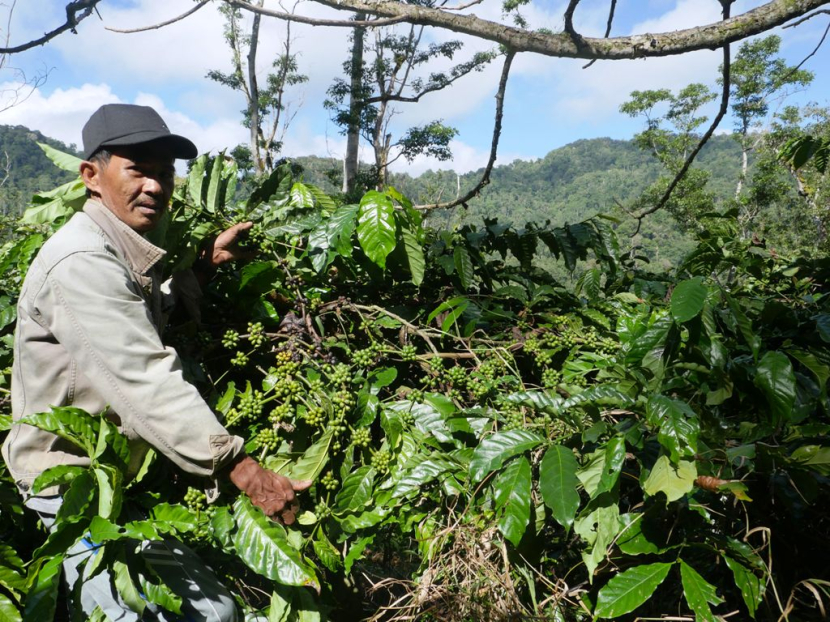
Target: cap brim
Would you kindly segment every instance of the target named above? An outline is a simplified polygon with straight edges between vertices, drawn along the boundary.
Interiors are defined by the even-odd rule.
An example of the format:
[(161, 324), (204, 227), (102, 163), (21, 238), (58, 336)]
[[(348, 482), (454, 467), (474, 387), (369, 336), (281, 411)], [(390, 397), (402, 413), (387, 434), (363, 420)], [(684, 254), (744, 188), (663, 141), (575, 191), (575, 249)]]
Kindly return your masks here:
[[(96, 151), (102, 148), (124, 146), (131, 146), (149, 143), (153, 143), (162, 144), (169, 148), (171, 154), (174, 158), (181, 159), (194, 159), (198, 154), (197, 148), (193, 142), (183, 136), (155, 131), (145, 131), (143, 132), (137, 132), (121, 138), (110, 140), (98, 147)], [(92, 153), (86, 156), (91, 157)]]

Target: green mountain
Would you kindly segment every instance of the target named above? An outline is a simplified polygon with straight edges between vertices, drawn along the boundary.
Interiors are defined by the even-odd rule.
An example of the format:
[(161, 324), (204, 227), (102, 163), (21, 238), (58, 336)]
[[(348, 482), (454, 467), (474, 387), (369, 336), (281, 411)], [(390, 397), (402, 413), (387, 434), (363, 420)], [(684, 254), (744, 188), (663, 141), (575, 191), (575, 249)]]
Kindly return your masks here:
[[(619, 234), (625, 239), (633, 229), (631, 220), (620, 207), (630, 203), (664, 172), (656, 160), (629, 141), (601, 138), (578, 141), (552, 151), (542, 158), (528, 161), (520, 160), (494, 167), (489, 185), (465, 207), (430, 212), (429, 221), (436, 226), (451, 227), (465, 223), (480, 224), (485, 217), (520, 225), (549, 221), (555, 225), (576, 222), (601, 213), (620, 217)], [(21, 126), (0, 126), (0, 158), (7, 154), (8, 178), (0, 190), (0, 209), (7, 214), (19, 214), (34, 192), (50, 188), (70, 180), (73, 174), (58, 170), (45, 156), (35, 142), (45, 142), (58, 149), (75, 153), (73, 148)], [(480, 170), (460, 175), (452, 171), (429, 171), (415, 178), (407, 174), (393, 174), (390, 183), (419, 205), (450, 200), (474, 186), (482, 174)], [(654, 262), (667, 267), (677, 261), (691, 246), (691, 241), (680, 229), (669, 214), (659, 212), (647, 218), (635, 241)], [(716, 136), (706, 145), (696, 165), (710, 173), (708, 189), (722, 201), (734, 195), (740, 167), (740, 151), (736, 142), (728, 136)], [(309, 156), (295, 159), (305, 170), (305, 179), (332, 193), (338, 193), (342, 163), (336, 159)]]
[(65, 152), (80, 156), (73, 146), (68, 146), (61, 142), (47, 137), (38, 131), (31, 130), (23, 126), (0, 125), (0, 214), (9, 215), (17, 215), (26, 207), (32, 195), (39, 191), (47, 190), (70, 181), (74, 178), (73, 174), (57, 168), (45, 155), (37, 145), (38, 141)]
[[(489, 185), (465, 207), (430, 212), (431, 224), (449, 227), (464, 223), (477, 224), (489, 217), (519, 225), (549, 221), (555, 225), (577, 222), (598, 214), (611, 214), (623, 220), (618, 230), (622, 238), (633, 232), (633, 222), (619, 206), (630, 203), (665, 172), (653, 157), (628, 141), (601, 138), (577, 141), (552, 151), (542, 158), (530, 161), (520, 160), (494, 167)], [(454, 171), (428, 171), (417, 177), (404, 174), (393, 174), (390, 183), (418, 204), (445, 202), (463, 194), (477, 183), (484, 169), (458, 176)], [(708, 188), (720, 202), (734, 196), (741, 163), (740, 147), (730, 136), (714, 136), (698, 157), (696, 165), (710, 174)], [(692, 247), (692, 241), (680, 229), (669, 213), (659, 212), (647, 218), (634, 242), (641, 245), (651, 260), (667, 267), (675, 262)], [(338, 175), (343, 164), (334, 159), (320, 158), (297, 158), (306, 169), (306, 180), (337, 192), (329, 177)]]

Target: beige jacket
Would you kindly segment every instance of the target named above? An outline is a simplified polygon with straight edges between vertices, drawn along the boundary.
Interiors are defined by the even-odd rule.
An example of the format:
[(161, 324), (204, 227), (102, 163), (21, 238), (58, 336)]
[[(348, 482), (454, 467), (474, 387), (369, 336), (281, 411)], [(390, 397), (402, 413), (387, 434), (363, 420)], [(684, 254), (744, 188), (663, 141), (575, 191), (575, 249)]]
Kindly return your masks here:
[[(104, 410), (130, 440), (133, 469), (140, 465), (149, 443), (186, 472), (210, 477), (243, 451), (243, 439), (229, 434), (192, 385), (183, 378), (180, 360), (174, 350), (163, 345), (158, 334), (164, 320), (165, 302), (186, 290), (199, 289), (191, 272), (182, 272), (164, 287), (160, 284), (158, 263), (165, 253), (128, 227), (101, 204), (92, 200), (44, 245), (27, 273), (19, 299), (12, 381), (12, 407), (14, 421), (29, 414), (47, 411), (53, 406), (75, 406), (96, 415)], [(87, 465), (90, 461), (73, 445), (52, 434), (27, 425), (14, 424), (1, 450), (10, 472), (25, 496), (36, 477), (46, 469), (58, 465)], [(39, 494), (58, 494), (57, 487)]]

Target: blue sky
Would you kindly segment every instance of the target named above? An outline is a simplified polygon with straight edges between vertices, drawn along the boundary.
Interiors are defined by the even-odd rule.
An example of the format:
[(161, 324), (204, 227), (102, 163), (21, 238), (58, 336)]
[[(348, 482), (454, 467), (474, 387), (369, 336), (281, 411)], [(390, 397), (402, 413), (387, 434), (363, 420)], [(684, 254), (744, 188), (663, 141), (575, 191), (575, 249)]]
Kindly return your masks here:
[[(229, 69), (228, 55), (222, 39), (223, 19), (211, 5), (184, 21), (163, 29), (132, 35), (109, 33), (104, 26), (126, 28), (152, 24), (178, 14), (193, 6), (192, 0), (103, 0), (99, 6), (102, 19), (93, 16), (80, 25), (78, 35), (65, 34), (46, 46), (11, 57), (6, 67), (0, 68), (0, 110), (21, 69), (29, 76), (48, 69), (48, 81), (24, 100), (0, 113), (0, 124), (22, 124), (67, 142), (80, 143), (80, 127), (100, 104), (118, 101), (154, 105), (173, 129), (192, 138), (202, 151), (231, 147), (247, 139), (239, 111), (245, 106), (241, 96), (204, 78), (208, 69)], [(629, 139), (641, 124), (617, 111), (632, 89), (680, 88), (694, 81), (714, 86), (721, 52), (704, 51), (675, 58), (603, 62), (583, 71), (584, 61), (557, 59), (527, 54), (517, 56), (506, 96), (506, 110), (498, 163), (542, 157), (553, 149), (579, 139), (606, 136)], [(311, 78), (289, 95), (296, 114), (285, 138), (285, 155), (314, 155), (342, 157), (345, 142), (322, 105), (326, 90), (340, 71), (348, 46), (346, 30), (294, 25), (292, 31), (301, 71)], [(451, 168), (463, 172), (484, 166), (490, 146), (499, 61), (482, 72), (469, 75), (445, 92), (426, 97), (416, 106), (401, 106), (392, 126), (395, 132), (439, 117), (460, 131), (453, 145), (455, 161), (442, 163), (422, 158), (410, 165), (402, 162), (396, 168), (417, 174), (428, 168)], [(716, 0), (619, 0), (613, 35), (676, 30), (718, 20), (720, 5)], [(8, 33), (12, 44), (40, 34), (60, 23), (64, 0), (17, 0)], [(783, 37), (782, 54), (790, 63), (797, 63), (815, 47), (826, 27), (826, 15), (792, 29), (775, 31)], [(830, 102), (830, 71), (825, 70), (830, 53), (825, 47), (804, 66), (817, 74), (810, 91), (792, 95), (786, 103)], [(608, 0), (583, 0), (576, 15), (577, 30), (596, 37), (604, 32)], [(532, 26), (561, 30), (564, 2), (546, 0), (529, 5), (524, 14)], [(285, 24), (268, 18), (262, 36), (260, 75), (264, 75), (285, 34)], [(458, 60), (475, 51), (490, 49), (490, 43), (433, 30), (425, 35), (431, 42), (459, 38), (465, 43)], [(310, 2), (300, 2), (296, 11), (312, 16), (347, 16)], [(482, 17), (499, 20), (499, 3), (488, 0), (470, 10)], [(760, 0), (740, 0), (733, 6), (733, 15), (764, 3)], [(0, 24), (6, 24), (9, 0), (0, 3)], [(280, 7), (276, 0), (268, 0), (265, 6)], [(364, 147), (364, 160), (372, 156)]]

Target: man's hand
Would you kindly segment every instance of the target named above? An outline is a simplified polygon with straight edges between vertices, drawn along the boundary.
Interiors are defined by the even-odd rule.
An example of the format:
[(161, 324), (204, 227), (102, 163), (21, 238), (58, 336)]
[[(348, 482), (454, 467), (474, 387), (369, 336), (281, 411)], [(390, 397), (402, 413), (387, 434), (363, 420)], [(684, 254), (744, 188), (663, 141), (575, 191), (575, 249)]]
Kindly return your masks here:
[(262, 509), (265, 514), (273, 520), (278, 520), (287, 525), (292, 525), (299, 510), (299, 503), (296, 499), (295, 493), (305, 490), (311, 485), (312, 481), (294, 481), (263, 468), (249, 456), (245, 456), (231, 465), (229, 472), (229, 477), (232, 483), (248, 495), (254, 505)]
[(210, 241), (205, 245), (202, 257), (208, 266), (214, 269), (229, 261), (235, 261), (241, 259), (249, 259), (252, 255), (251, 251), (246, 251), (240, 248), (239, 243), (245, 236), (246, 232), (250, 230), (253, 226), (253, 222), (243, 222), (232, 226), (218, 235), (214, 240)]

